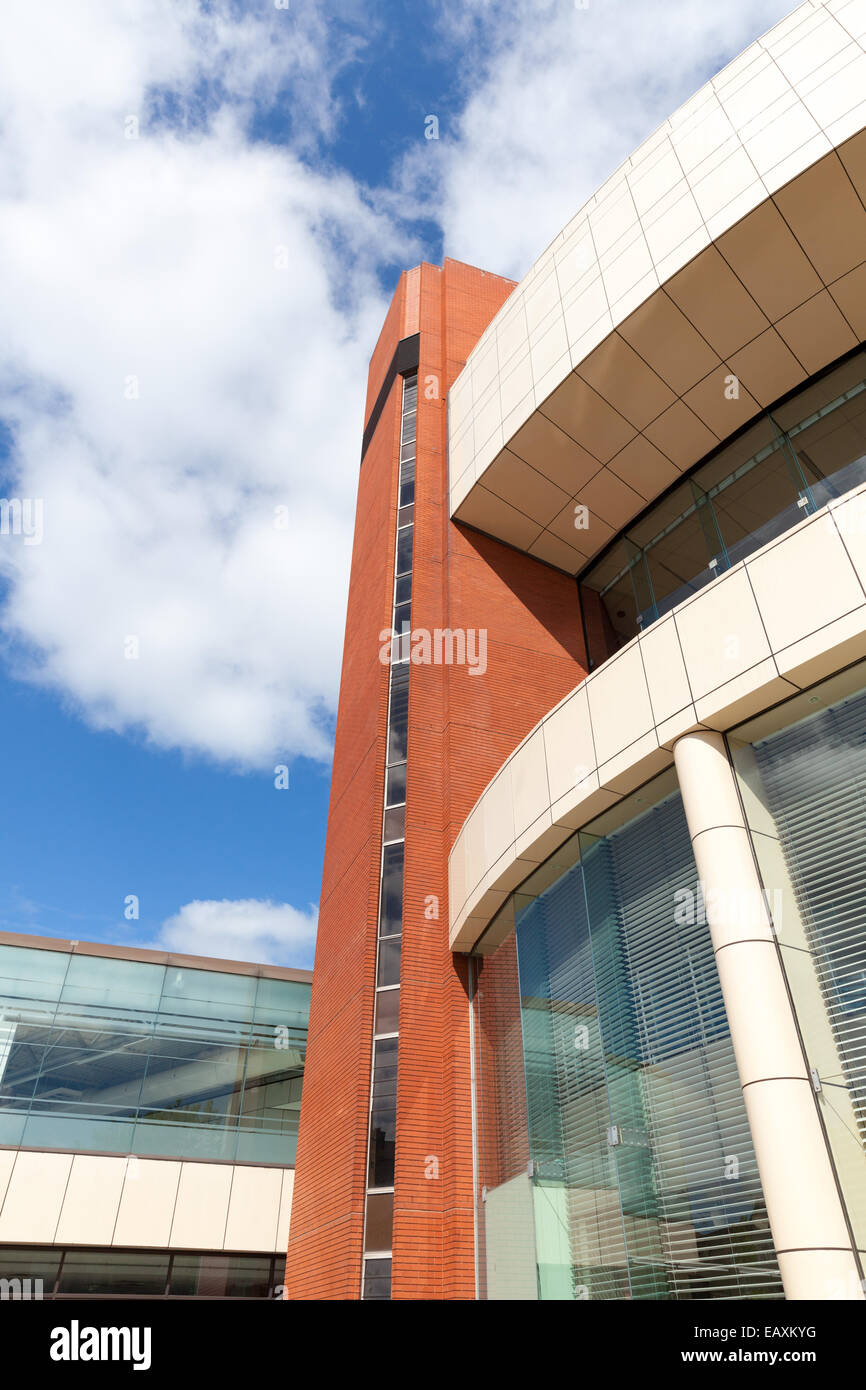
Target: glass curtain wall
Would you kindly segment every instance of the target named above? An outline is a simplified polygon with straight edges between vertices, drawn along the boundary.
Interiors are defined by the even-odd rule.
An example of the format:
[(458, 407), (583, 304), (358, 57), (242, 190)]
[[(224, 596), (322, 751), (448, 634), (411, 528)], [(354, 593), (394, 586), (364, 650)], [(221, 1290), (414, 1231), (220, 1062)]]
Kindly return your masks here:
[[(481, 1145), (482, 1182), (531, 1188), (526, 1228), (533, 1243), (539, 1299), (763, 1299), (783, 1296), (681, 800), (670, 775), (577, 835), (513, 897), (517, 983), (521, 1016), (529, 1162), (520, 1176), (515, 1145), (511, 1165), (497, 1168)], [(483, 962), (479, 1011), (488, 1045), (477, 1053), (482, 1130), (490, 1127), (491, 1089), (506, 1062), (502, 1045), (490, 1045), (492, 1013), (508, 998), (508, 987), (483, 995), (487, 961)], [(496, 1190), (485, 1192), (485, 1242), (507, 1267)], [(505, 1272), (525, 1281), (526, 1241)], [(502, 1268), (491, 1285), (488, 1259), (488, 1297), (507, 1296)]]
[(866, 1251), (866, 859), (866, 670), (861, 666), (841, 674), (735, 731), (729, 739), (761, 875), (771, 903), (780, 951), (817, 1094), (818, 1104), (857, 1247)]
[(767, 412), (741, 436), (693, 472), (626, 532), (581, 579), (580, 594), (589, 642), (591, 663), (594, 667), (689, 596), (835, 498), (866, 482), (866, 353), (861, 352), (777, 408)]
[(308, 983), (5, 945), (0, 947), (0, 1145), (289, 1164), (295, 1160), (310, 994)]

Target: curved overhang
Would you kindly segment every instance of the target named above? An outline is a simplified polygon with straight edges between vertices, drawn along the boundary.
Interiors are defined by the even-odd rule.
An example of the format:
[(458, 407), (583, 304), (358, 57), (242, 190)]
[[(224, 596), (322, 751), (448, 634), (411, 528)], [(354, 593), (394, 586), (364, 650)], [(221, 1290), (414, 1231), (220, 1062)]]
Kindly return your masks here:
[(564, 229), (515, 290), (476, 346), (449, 394), (450, 515), (569, 573), (577, 573), (653, 499), (762, 410), (866, 339), (866, 5), (860, 0), (804, 4), (721, 72), (632, 155)]
[[(672, 764), (675, 740), (696, 729), (725, 730), (866, 657), (866, 484), (825, 507), (715, 580), (647, 629), (587, 677), (528, 734), (480, 796), (457, 837), (449, 859), (450, 944), (453, 951), (492, 950), (512, 928), (506, 914), (498, 914), (515, 888), (549, 859), (556, 878), (556, 852), (575, 831)], [(802, 695), (805, 713), (813, 712), (816, 695)]]

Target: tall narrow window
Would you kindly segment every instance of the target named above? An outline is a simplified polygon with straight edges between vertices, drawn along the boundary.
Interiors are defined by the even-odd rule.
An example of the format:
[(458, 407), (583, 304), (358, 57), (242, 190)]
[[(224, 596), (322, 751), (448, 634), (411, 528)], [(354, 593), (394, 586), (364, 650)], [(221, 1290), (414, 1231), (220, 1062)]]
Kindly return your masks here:
[(362, 1295), (363, 1300), (389, 1300), (391, 1295), (391, 1259), (396, 1138), (396, 1112), (401, 950), (403, 911), (403, 884), (409, 696), (409, 651), (411, 624), (414, 523), (417, 375), (404, 377), (392, 605), (392, 641), (382, 834), (382, 857), (376, 979), (377, 983), (373, 1042)]

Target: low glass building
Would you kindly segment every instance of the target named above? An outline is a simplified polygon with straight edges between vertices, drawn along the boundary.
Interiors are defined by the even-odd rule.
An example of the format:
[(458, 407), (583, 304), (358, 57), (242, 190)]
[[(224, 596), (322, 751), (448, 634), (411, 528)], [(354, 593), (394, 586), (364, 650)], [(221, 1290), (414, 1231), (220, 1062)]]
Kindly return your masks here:
[(290, 1210), (311, 989), (309, 971), (4, 934), (0, 938), (0, 1279), (40, 1278), (44, 1295), (272, 1296), (281, 1284)]

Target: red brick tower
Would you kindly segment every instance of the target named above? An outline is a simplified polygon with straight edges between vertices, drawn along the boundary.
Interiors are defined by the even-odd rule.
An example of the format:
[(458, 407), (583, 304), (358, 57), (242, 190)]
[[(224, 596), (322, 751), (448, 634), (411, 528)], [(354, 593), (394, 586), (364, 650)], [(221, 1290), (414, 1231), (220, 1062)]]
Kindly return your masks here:
[[(458, 829), (491, 776), (542, 715), (584, 677), (586, 664), (574, 579), (483, 535), (449, 521), (446, 394), (476, 342), (513, 288), (512, 282), (448, 259), (442, 268), (424, 264), (402, 275), (371, 360), (286, 1281), (290, 1298), (472, 1299), (475, 1293), (468, 963), (448, 950), (448, 855)], [(409, 627), (410, 634), (383, 655), (383, 633)]]

